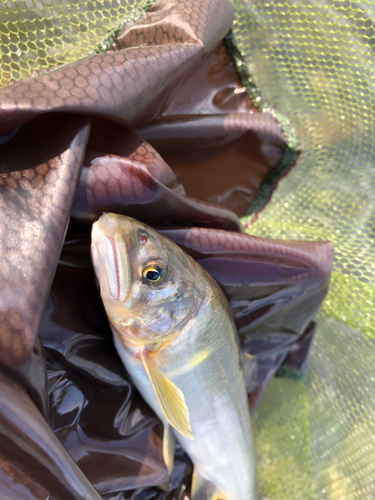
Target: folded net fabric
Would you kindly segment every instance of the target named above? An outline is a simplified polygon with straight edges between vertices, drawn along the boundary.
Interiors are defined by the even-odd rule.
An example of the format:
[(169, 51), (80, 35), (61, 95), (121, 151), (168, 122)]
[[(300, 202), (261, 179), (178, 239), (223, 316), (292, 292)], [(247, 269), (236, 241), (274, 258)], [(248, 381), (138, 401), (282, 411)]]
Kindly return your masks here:
[[(89, 227), (104, 210), (128, 214), (160, 229), (196, 258), (220, 282), (232, 307), (244, 348), (257, 355), (258, 375), (253, 377), (249, 404), (254, 408), (274, 372), (301, 378), (316, 325), (311, 320), (327, 290), (332, 256), (329, 244), (258, 239), (240, 234), (239, 215), (250, 234), (263, 237), (334, 241), (337, 256), (332, 292), (319, 316), (319, 327), (306, 384), (280, 378), (272, 379), (254, 412), (259, 498), (371, 498), (373, 480), (371, 434), (371, 306), (371, 190), (370, 107), (369, 48), (371, 5), (342, 13), (339, 6), (258, 4), (235, 4), (232, 34), (228, 36), (233, 14), (230, 3), (224, 2), (159, 2), (147, 3), (7, 3), (1, 7), (2, 58), (0, 99), (1, 161), (1, 289), (2, 453), (0, 492), (10, 498), (41, 498), (182, 499), (188, 497), (192, 467), (184, 453), (177, 449), (175, 470), (166, 493), (167, 473), (162, 457), (161, 424), (133, 389), (115, 351), (97, 291), (89, 257)], [(269, 105), (264, 96), (295, 124), (304, 150), (297, 167), (281, 182), (270, 203), (254, 223), (254, 214), (264, 206), (278, 181), (293, 165), (298, 154), (295, 136), (288, 120)], [(342, 45), (349, 34), (353, 49)], [(363, 159), (352, 168), (351, 158)]]

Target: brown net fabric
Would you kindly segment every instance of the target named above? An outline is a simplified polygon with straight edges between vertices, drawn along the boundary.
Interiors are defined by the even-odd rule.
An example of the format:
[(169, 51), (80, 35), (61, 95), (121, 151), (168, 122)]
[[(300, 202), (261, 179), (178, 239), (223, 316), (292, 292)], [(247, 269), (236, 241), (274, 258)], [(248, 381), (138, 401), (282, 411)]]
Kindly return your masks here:
[(139, 20), (123, 29), (110, 49), (0, 89), (0, 176), (1, 232), (0, 351), (1, 375), (0, 435), (2, 462), (0, 473), (1, 498), (50, 499), (76, 499), (181, 500), (189, 497), (192, 466), (186, 455), (178, 448), (172, 479), (162, 458), (162, 425), (133, 388), (113, 346), (110, 330), (97, 292), (89, 251), (91, 225), (103, 211), (113, 211), (137, 218), (161, 230), (195, 258), (221, 285), (230, 303), (244, 349), (257, 356), (258, 371), (252, 375), (249, 403), (253, 409), (271, 376), (283, 365), (297, 371), (305, 367), (315, 326), (312, 319), (327, 291), (333, 253), (329, 243), (265, 240), (242, 234), (239, 218), (257, 198), (262, 181), (276, 169), (275, 181), (293, 165), (297, 151), (284, 162), (289, 140), (272, 113), (259, 113), (240, 81), (221, 42), (232, 24), (232, 6), (225, 0), (205, 2), (157, 1)]

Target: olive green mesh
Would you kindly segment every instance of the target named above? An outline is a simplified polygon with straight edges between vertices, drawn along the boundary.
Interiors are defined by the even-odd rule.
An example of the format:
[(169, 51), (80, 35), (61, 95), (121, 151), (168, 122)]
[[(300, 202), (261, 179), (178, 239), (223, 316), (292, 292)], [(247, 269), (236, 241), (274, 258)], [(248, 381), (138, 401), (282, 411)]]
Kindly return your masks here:
[[(233, 31), (235, 41), (265, 99), (290, 119), (296, 129), (303, 151), (297, 167), (279, 185), (271, 201), (248, 231), (262, 237), (297, 239), (327, 239), (333, 242), (335, 250), (334, 270), (329, 294), (319, 315), (319, 325), (306, 385), (279, 379), (275, 380), (262, 401), (255, 417), (259, 488), (259, 499), (286, 500), (304, 499), (363, 500), (375, 498), (375, 280), (375, 142), (373, 138), (375, 121), (374, 65), (375, 59), (375, 2), (303, 0), (287, 1), (249, 1), (235, 0), (236, 19)], [(282, 394), (291, 398), (291, 404), (283, 404)]]
[(81, 58), (95, 51), (105, 51), (112, 41), (117, 31), (127, 24), (140, 17), (153, 0), (1, 0), (0, 5), (0, 88), (14, 81), (26, 78), (38, 72), (71, 62)]

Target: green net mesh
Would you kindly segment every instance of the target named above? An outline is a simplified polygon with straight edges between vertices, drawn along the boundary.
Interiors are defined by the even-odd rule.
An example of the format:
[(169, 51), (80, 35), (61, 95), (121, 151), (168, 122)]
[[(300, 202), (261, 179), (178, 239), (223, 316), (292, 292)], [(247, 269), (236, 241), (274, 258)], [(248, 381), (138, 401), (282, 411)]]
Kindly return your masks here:
[[(277, 238), (329, 239), (334, 244), (335, 260), (330, 291), (319, 317), (319, 325), (306, 384), (299, 387), (281, 379), (274, 380), (255, 417), (258, 458), (259, 498), (284, 499), (323, 499), (336, 500), (373, 499), (375, 494), (375, 357), (374, 353), (375, 267), (374, 245), (375, 233), (375, 208), (374, 83), (375, 38), (374, 33), (375, 2), (301, 1), (235, 1), (236, 19), (233, 31), (237, 44), (265, 98), (290, 119), (296, 128), (303, 152), (297, 168), (281, 182), (270, 203), (249, 230), (254, 235)], [(283, 394), (290, 396), (291, 404), (282, 404)]]
[[(295, 239), (329, 239), (335, 246), (335, 261), (331, 289), (318, 318), (319, 324), (306, 383), (277, 378), (272, 381), (254, 416), (259, 490), (259, 500), (363, 500), (375, 498), (375, 357), (374, 353), (375, 323), (373, 318), (375, 306), (375, 208), (374, 83), (375, 38), (374, 33), (375, 2), (334, 1), (326, 0), (253, 1), (235, 0), (234, 38), (264, 98), (288, 118), (296, 128), (303, 152), (298, 165), (279, 185), (269, 204), (249, 230), (253, 234), (265, 237)], [(0, 2), (0, 86), (75, 60), (96, 51), (104, 51), (122, 26), (140, 16), (148, 6), (149, 1), (17, 0)]]
[(36, 72), (41, 72), (76, 60), (95, 52), (101, 52), (108, 48), (119, 30), (127, 24), (140, 17), (151, 2), (147, 0), (84, 0), (1, 0), (0, 5), (0, 87), (6, 86), (12, 82), (32, 76)]

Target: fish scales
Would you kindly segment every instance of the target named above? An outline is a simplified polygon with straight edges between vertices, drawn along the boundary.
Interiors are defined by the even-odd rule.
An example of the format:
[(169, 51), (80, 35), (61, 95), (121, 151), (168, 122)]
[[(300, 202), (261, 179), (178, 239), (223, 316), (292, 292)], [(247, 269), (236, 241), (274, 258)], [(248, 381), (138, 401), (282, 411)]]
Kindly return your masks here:
[[(92, 256), (103, 300), (112, 329), (116, 348), (135, 385), (163, 422), (167, 431), (172, 427), (178, 440), (193, 461), (197, 484), (193, 500), (255, 500), (255, 482), (253, 444), (246, 388), (241, 365), (237, 334), (227, 302), (215, 281), (191, 258), (172, 242), (152, 229), (132, 219), (107, 213), (94, 225), (92, 239)], [(169, 402), (175, 398), (160, 401), (159, 386), (169, 393), (169, 384), (181, 397), (179, 419), (169, 418)], [(145, 282), (144, 269), (151, 269), (150, 276), (155, 278), (161, 256), (160, 266), (166, 265), (167, 271), (160, 286)], [(119, 276), (120, 269), (132, 276)], [(171, 402), (172, 414), (178, 412)], [(184, 422), (185, 408), (188, 422)], [(108, 272), (114, 273), (108, 278)]]

